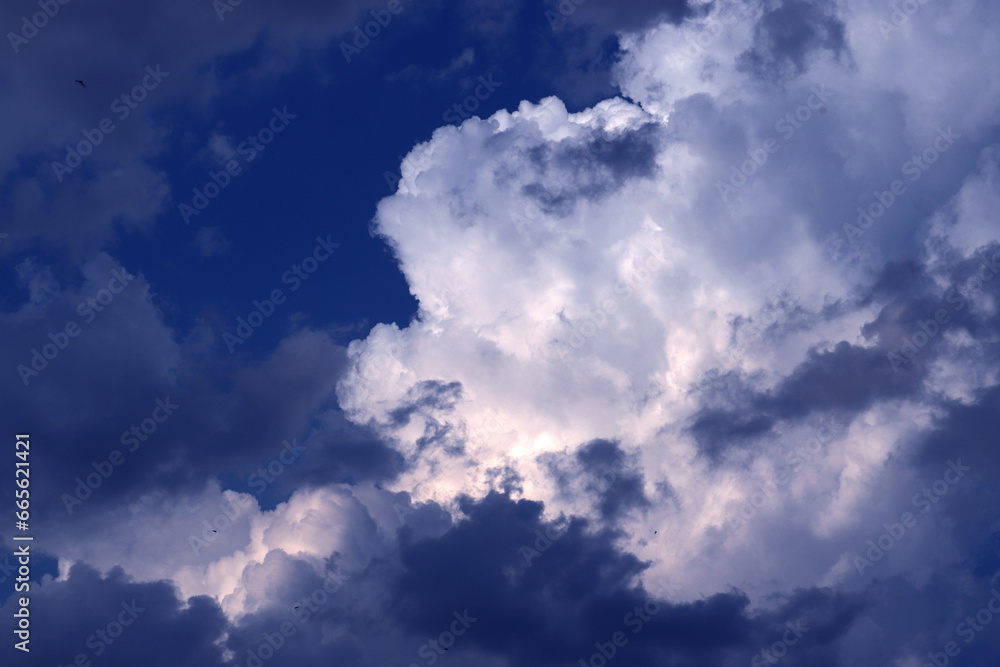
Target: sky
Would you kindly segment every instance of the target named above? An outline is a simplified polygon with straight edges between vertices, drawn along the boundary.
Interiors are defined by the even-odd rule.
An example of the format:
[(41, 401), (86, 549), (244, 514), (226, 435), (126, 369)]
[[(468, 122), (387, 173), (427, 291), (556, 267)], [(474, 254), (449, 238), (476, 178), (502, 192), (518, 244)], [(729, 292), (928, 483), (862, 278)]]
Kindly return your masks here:
[(602, 667), (945, 667), (995, 667), (1000, 651), (1000, 60), (1000, 4), (986, 0), (425, 0), (150, 0), (146, 3), (15, 0), (0, 5), (0, 316), (0, 421), (4, 443), (0, 496), (0, 647), (4, 665)]

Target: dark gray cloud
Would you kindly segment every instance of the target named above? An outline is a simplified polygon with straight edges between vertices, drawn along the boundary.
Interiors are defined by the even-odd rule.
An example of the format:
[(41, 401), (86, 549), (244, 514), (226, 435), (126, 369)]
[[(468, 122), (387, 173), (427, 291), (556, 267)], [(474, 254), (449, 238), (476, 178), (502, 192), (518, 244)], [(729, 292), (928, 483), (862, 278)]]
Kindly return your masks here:
[(744, 414), (727, 410), (702, 410), (695, 419), (690, 429), (699, 444), (701, 451), (714, 461), (719, 461), (722, 455), (731, 448), (747, 443), (755, 438), (769, 433), (775, 422), (774, 418), (765, 414)]
[[(81, 323), (81, 332), (35, 377), (29, 377), (29, 386), (7, 388), (7, 401), (32, 428), (32, 437), (43, 443), (60, 442), (60, 447), (38, 447), (34, 483), (39, 492), (32, 509), (52, 528), (83, 513), (94, 514), (153, 489), (195, 495), (219, 475), (244, 492), (250, 475), (279, 455), (284, 441), (296, 440), (304, 450), (268, 490), (268, 505), (288, 497), (297, 484), (391, 479), (401, 468), (401, 460), (391, 447), (364, 427), (348, 422), (336, 402), (335, 387), (345, 367), (346, 352), (327, 335), (313, 330), (291, 334), (268, 358), (237, 367), (230, 358), (205, 353), (198, 339), (177, 342), (161, 322), (141, 276), (87, 326), (72, 307), (92, 292), (89, 288), (54, 291), (47, 311), (29, 327), (7, 322), (8, 342), (0, 358), (14, 377), (18, 365), (31, 363), (32, 351), (49, 343), (48, 332), (60, 332), (69, 319)], [(52, 405), (73, 406), (54, 415)], [(103, 269), (87, 269), (105, 281)], [(107, 463), (118, 451), (119, 465)], [(174, 406), (166, 413), (160, 404)]]
[(339, 408), (331, 408), (316, 418), (322, 426), (311, 432), (304, 443), (309, 456), (303, 458), (303, 465), (291, 468), (278, 487), (288, 492), (302, 484), (318, 486), (332, 482), (354, 484), (367, 479), (386, 480), (394, 478), (404, 467), (402, 456), (368, 428), (350, 423)]
[[(183, 664), (195, 667), (220, 667), (227, 665), (219, 642), (228, 626), (228, 621), (217, 604), (208, 597), (194, 597), (184, 602), (178, 599), (173, 585), (168, 582), (135, 583), (119, 568), (104, 576), (84, 565), (74, 565), (65, 581), (48, 580), (32, 588), (30, 605), (32, 628), (30, 664), (72, 665), (81, 653), (92, 664), (141, 664), (170, 667)], [(16, 597), (10, 597), (1, 607), (3, 618), (0, 624), (6, 637), (13, 637), (13, 614), (17, 607)], [(24, 655), (12, 647), (12, 641), (5, 641), (2, 650), (6, 664), (23, 664)]]
[(922, 372), (897, 372), (888, 364), (884, 350), (858, 347), (843, 341), (827, 351), (811, 351), (808, 356), (779, 387), (772, 395), (758, 399), (757, 404), (760, 408), (772, 411), (781, 418), (799, 418), (816, 411), (832, 411), (854, 413), (862, 411), (878, 401), (902, 397), (917, 391)]
[(754, 45), (739, 57), (738, 64), (742, 70), (751, 72), (762, 79), (778, 82), (797, 77), (805, 71), (809, 58), (820, 51), (827, 51), (839, 58), (847, 49), (845, 25), (837, 15), (835, 7), (813, 0), (780, 0), (775, 7), (767, 11), (754, 27)]
[(394, 409), (389, 415), (391, 426), (400, 427), (407, 425), (414, 414), (422, 411), (441, 410), (448, 411), (452, 409), (456, 401), (460, 400), (462, 396), (462, 387), (461, 382), (424, 381), (410, 389), (405, 400), (406, 405)]
[[(936, 362), (947, 352), (952, 358), (970, 364), (995, 363), (1000, 354), (989, 347), (974, 358), (966, 351), (955, 351), (945, 334), (963, 333), (974, 340), (988, 340), (1000, 334), (1000, 317), (996, 312), (972, 306), (979, 297), (1000, 298), (1000, 282), (990, 268), (990, 259), (1000, 253), (1000, 244), (991, 241), (969, 258), (948, 247), (939, 248), (940, 259), (933, 267), (938, 279), (931, 275), (928, 268), (913, 260), (886, 263), (850, 303), (843, 303), (831, 311), (834, 315), (854, 309), (877, 307), (877, 315), (859, 331), (870, 345), (862, 346), (845, 342), (813, 351), (771, 390), (759, 389), (759, 381), (740, 372), (714, 373), (705, 379), (700, 396), (702, 407), (688, 428), (704, 454), (716, 464), (729, 456), (744, 457), (756, 447), (763, 447), (777, 425), (820, 417), (847, 424), (857, 415), (885, 401), (922, 398), (934, 401), (944, 414), (922, 446), (921, 460), (940, 464), (963, 452), (993, 470), (1000, 463), (991, 447), (979, 447), (998, 426), (995, 389), (982, 390), (971, 405), (927, 396), (923, 385)], [(975, 508), (964, 504), (954, 515), (975, 516)], [(986, 546), (970, 539), (969, 552), (982, 554)], [(980, 555), (979, 570), (994, 562), (993, 557)], [(985, 520), (980, 526), (989, 536), (992, 524)]]
[[(468, 610), (479, 619), (467, 641), (519, 664), (534, 667), (574, 664), (595, 652), (594, 643), (606, 641), (619, 629), (630, 639), (615, 657), (624, 663), (642, 665), (673, 664), (732, 665), (751, 656), (780, 637), (787, 623), (803, 619), (810, 628), (810, 641), (786, 659), (790, 665), (835, 665), (828, 649), (843, 635), (865, 605), (861, 598), (820, 589), (798, 592), (778, 603), (773, 611), (750, 613), (748, 599), (739, 592), (717, 594), (699, 601), (675, 605), (631, 582), (647, 565), (613, 547), (613, 532), (591, 532), (584, 521), (576, 519), (556, 525), (540, 521), (541, 504), (492, 494), (478, 502), (464, 501), (461, 508), (467, 518), (439, 538), (403, 541), (400, 556), (404, 570), (392, 586), (399, 620), (421, 634), (438, 634), (440, 623), (456, 610)], [(640, 623), (634, 610), (653, 599), (659, 610)]]
[[(773, 427), (781, 421), (798, 421), (814, 415), (834, 415), (847, 420), (881, 402), (921, 396), (930, 369), (946, 346), (946, 337), (939, 332), (962, 331), (977, 340), (1000, 332), (1000, 318), (995, 314), (972, 309), (972, 298), (978, 294), (1000, 296), (1000, 281), (977, 279), (978, 274), (989, 275), (980, 259), (945, 255), (950, 262), (938, 267), (947, 282), (943, 290), (916, 261), (887, 262), (853, 301), (829, 310), (834, 317), (847, 310), (877, 307), (879, 313), (859, 330), (870, 345), (864, 346), (843, 342), (814, 350), (771, 390), (761, 390), (756, 380), (736, 371), (708, 376), (702, 385), (702, 407), (689, 428), (704, 453), (715, 461), (732, 448), (740, 448), (772, 432)], [(1000, 248), (995, 242), (983, 247), (978, 257), (993, 257)], [(948, 317), (943, 323), (935, 321), (935, 315), (942, 313)]]
[(918, 394), (927, 371), (924, 366), (894, 369), (886, 357), (891, 348), (886, 346), (864, 347), (841, 341), (829, 349), (814, 349), (772, 390), (764, 392), (745, 385), (745, 393), (735, 404), (743, 407), (704, 408), (695, 416), (690, 429), (705, 454), (716, 461), (730, 448), (743, 446), (770, 433), (778, 421), (801, 421), (813, 415), (831, 415), (848, 420), (879, 402)]
[(460, 382), (424, 381), (410, 388), (402, 406), (393, 410), (389, 415), (390, 428), (397, 429), (407, 426), (414, 415), (419, 415), (424, 419), (425, 433), (417, 442), (418, 449), (422, 450), (435, 445), (442, 446), (451, 454), (458, 455), (463, 452), (463, 443), (458, 439), (455, 429), (451, 423), (441, 421), (435, 417), (435, 413), (450, 412), (457, 401), (461, 400), (463, 390)]
[[(47, 581), (35, 587), (32, 610), (36, 629), (33, 658), (50, 664), (67, 664), (79, 653), (101, 653), (115, 664), (241, 666), (286, 627), (293, 630), (265, 662), (279, 667), (308, 664), (335, 656), (340, 664), (356, 667), (424, 662), (428, 655), (445, 656), (428, 642), (449, 629), (456, 618), (467, 618), (469, 627), (450, 648), (447, 658), (459, 664), (516, 664), (528, 667), (568, 667), (595, 653), (620, 630), (628, 642), (616, 650), (615, 659), (637, 665), (701, 665), (707, 667), (736, 667), (786, 639), (794, 639), (781, 661), (793, 667), (850, 667), (857, 664), (843, 642), (860, 634), (870, 642), (862, 656), (873, 661), (882, 649), (876, 639), (933, 650), (943, 643), (918, 631), (935, 624), (947, 629), (954, 622), (945, 606), (924, 604), (929, 596), (955, 598), (943, 580), (918, 589), (898, 577), (862, 593), (850, 594), (823, 588), (802, 589), (771, 599), (766, 607), (752, 610), (746, 596), (736, 589), (687, 603), (671, 603), (661, 591), (645, 589), (633, 583), (648, 565), (614, 547), (614, 531), (595, 530), (578, 518), (546, 523), (539, 503), (492, 494), (478, 501), (461, 500), (464, 519), (443, 530), (436, 526), (445, 513), (426, 505), (417, 512), (439, 515), (429, 523), (408, 521), (395, 552), (373, 561), (361, 572), (345, 576), (334, 553), (319, 574), (312, 565), (280, 551), (270, 552), (260, 567), (260, 577), (280, 571), (280, 578), (270, 580), (264, 606), (232, 624), (212, 600), (200, 596), (183, 602), (167, 582), (133, 583), (118, 569), (103, 577), (82, 564), (72, 568), (66, 581)], [(130, 609), (139, 610), (130, 625), (109, 644), (96, 635)], [(966, 653), (970, 665), (982, 666), (997, 640), (984, 636)], [(979, 590), (965, 592), (958, 604), (975, 612), (985, 598)], [(584, 458), (607, 464), (608, 448), (600, 445), (588, 449)], [(920, 608), (926, 618), (895, 613), (900, 604)], [(3, 627), (10, 627), (13, 598), (5, 603)], [(234, 660), (224, 660), (223, 648), (232, 652)]]
[(619, 443), (605, 440), (595, 440), (581, 447), (576, 453), (576, 459), (583, 467), (586, 474), (592, 479), (588, 484), (588, 491), (597, 495), (599, 499), (598, 508), (603, 519), (610, 521), (616, 520), (632, 509), (647, 509), (651, 504), (644, 491), (644, 475), (635, 457), (628, 457), (620, 448)]
[(528, 155), (538, 174), (539, 181), (522, 187), (523, 193), (535, 200), (543, 211), (564, 216), (571, 214), (579, 199), (598, 200), (620, 190), (629, 180), (653, 177), (656, 169), (656, 157), (662, 138), (662, 129), (658, 124), (650, 123), (634, 131), (618, 134), (598, 131), (583, 144), (577, 139), (567, 139), (553, 145), (544, 144), (533, 148)]
[(556, 484), (561, 496), (582, 498), (593, 502), (593, 506), (606, 525), (614, 525), (633, 510), (643, 511), (651, 507), (651, 501), (645, 494), (645, 481), (643, 471), (636, 455), (624, 452), (617, 441), (598, 439), (583, 444), (573, 454), (561, 453), (549, 453), (538, 456), (538, 460)]

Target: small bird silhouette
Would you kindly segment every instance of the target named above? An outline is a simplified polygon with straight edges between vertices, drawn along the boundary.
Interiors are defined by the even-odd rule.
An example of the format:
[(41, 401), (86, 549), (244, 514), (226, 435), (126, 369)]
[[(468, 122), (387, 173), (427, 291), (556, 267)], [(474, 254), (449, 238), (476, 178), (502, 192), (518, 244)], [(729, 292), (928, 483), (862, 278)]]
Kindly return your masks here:
[(82, 87), (86, 87), (86, 84), (81, 80), (75, 80), (75, 82), (79, 83)]

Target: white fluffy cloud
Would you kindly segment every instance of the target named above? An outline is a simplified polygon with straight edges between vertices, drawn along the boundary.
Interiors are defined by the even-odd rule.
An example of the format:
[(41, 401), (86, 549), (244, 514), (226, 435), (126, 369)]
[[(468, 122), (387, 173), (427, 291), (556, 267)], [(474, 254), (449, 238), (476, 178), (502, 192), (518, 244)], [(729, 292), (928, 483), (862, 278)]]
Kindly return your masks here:
[[(732, 345), (741, 351), (732, 361), (761, 392), (775, 387), (814, 350), (831, 350), (840, 341), (870, 348), (860, 329), (877, 315), (881, 303), (850, 305), (878, 262), (917, 250), (936, 210), (955, 205), (965, 213), (956, 243), (967, 253), (992, 238), (982, 216), (992, 200), (989, 161), (979, 175), (979, 147), (997, 123), (997, 81), (976, 84), (998, 48), (981, 26), (998, 24), (997, 8), (979, 3), (931, 3), (884, 37), (878, 23), (891, 11), (873, 2), (838, 4), (847, 47), (843, 52), (806, 46), (803, 73), (778, 83), (756, 79), (739, 56), (758, 45), (762, 4), (723, 3), (717, 16), (626, 37), (618, 77), (627, 100), (615, 98), (573, 115), (555, 98), (439, 130), (404, 159), (398, 192), (379, 203), (376, 226), (395, 251), (421, 311), (406, 329), (383, 325), (349, 347), (354, 366), (339, 386), (339, 400), (355, 421), (377, 424), (412, 464), (395, 486), (448, 505), (460, 493), (481, 496), (498, 482), (497, 470), (510, 468), (523, 478), (523, 496), (545, 501), (549, 511), (594, 515), (592, 497), (560, 495), (539, 454), (570, 451), (595, 438), (615, 439), (642, 458), (647, 496), (659, 500), (631, 529), (630, 547), (686, 583), (686, 596), (769, 578), (788, 587), (850, 577), (836, 563), (894, 511), (892, 501), (871, 508), (876, 489), (905, 505), (916, 480), (889, 461), (927, 426), (927, 406), (910, 399), (879, 401), (824, 444), (811, 463), (759, 511), (748, 533), (723, 541), (726, 519), (820, 428), (812, 419), (777, 430), (751, 459), (711, 465), (686, 427), (703, 406), (699, 385)], [(897, 202), (858, 240), (844, 229), (896, 179), (906, 185)], [(932, 147), (940, 129), (954, 138), (913, 180), (904, 163)], [(759, 163), (741, 185), (729, 177), (756, 155)], [(659, 482), (668, 482), (677, 502), (664, 502)], [(646, 539), (657, 528), (671, 536), (669, 542)], [(737, 191), (723, 199), (719, 181)]]
[(61, 571), (64, 577), (73, 562), (84, 562), (107, 571), (118, 565), (140, 581), (173, 580), (184, 598), (206, 594), (216, 599), (233, 619), (282, 599), (276, 591), (287, 572), (287, 559), (268, 556), (286, 556), (308, 563), (320, 577), (326, 570), (348, 578), (363, 569), (373, 557), (386, 556), (397, 532), (413, 511), (393, 494), (366, 484), (353, 488), (342, 485), (299, 491), (270, 511), (262, 511), (253, 495), (222, 490), (214, 483), (198, 496), (179, 496), (162, 493), (148, 494), (120, 509), (78, 521), (72, 529), (49, 540), (61, 556)]

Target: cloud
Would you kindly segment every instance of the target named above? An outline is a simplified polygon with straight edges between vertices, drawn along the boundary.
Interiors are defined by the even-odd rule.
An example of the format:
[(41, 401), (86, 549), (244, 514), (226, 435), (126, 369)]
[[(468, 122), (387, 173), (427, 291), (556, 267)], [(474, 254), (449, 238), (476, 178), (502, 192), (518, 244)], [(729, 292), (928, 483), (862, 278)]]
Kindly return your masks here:
[(829, 6), (807, 0), (786, 0), (763, 14), (754, 29), (754, 45), (737, 58), (737, 66), (767, 80), (780, 81), (800, 75), (807, 69), (807, 59), (819, 51), (828, 51), (838, 59), (847, 49), (844, 24)]
[[(903, 663), (936, 648), (996, 584), (995, 451), (999, 266), (994, 273), (998, 87), (981, 76), (999, 50), (990, 32), (1000, 11), (989, 4), (926, 4), (898, 31), (881, 34), (887, 8), (856, 0), (829, 10), (808, 2), (636, 6), (630, 28), (606, 4), (590, 0), (580, 17), (606, 15), (625, 32), (615, 75), (621, 94), (574, 113), (555, 96), (440, 129), (403, 159), (398, 190), (379, 203), (372, 229), (392, 250), (420, 308), (410, 323), (379, 325), (344, 349), (329, 330), (290, 326), (262, 356), (223, 354), (218, 336), (235, 318), (208, 309), (185, 331), (139, 267), (122, 292), (109, 288), (120, 262), (95, 250), (120, 226), (148, 230), (170, 192), (150, 160), (164, 151), (167, 103), (204, 108), (235, 80), (220, 60), (262, 38), (255, 77), (282, 70), (287, 57), (324, 45), (365, 6), (294, 4), (282, 11), (241, 5), (246, 24), (224, 21), (222, 37), (182, 53), (145, 29), (144, 11), (201, 38), (210, 33), (183, 8), (123, 11), (102, 30), (126, 30), (122, 51), (138, 62), (174, 55), (172, 78), (60, 191), (41, 177), (52, 154), (106, 102), (66, 103), (72, 93), (39, 89), (15, 105), (58, 110), (18, 128), (0, 161), (10, 168), (8, 207), (22, 243), (36, 214), (41, 237), (72, 250), (81, 274), (30, 256), (17, 266), (21, 292), (0, 314), (3, 367), (15, 370), (45, 349), (29, 392), (8, 392), (5, 406), (42, 426), (32, 436), (63, 446), (37, 457), (38, 513), (63, 577), (39, 583), (41, 616), (66, 626), (72, 646), (106, 607), (67, 604), (98, 588), (112, 598), (146, 596), (166, 639), (197, 621), (198, 629), (171, 665), (244, 661), (284, 619), (297, 619), (297, 632), (270, 664), (307, 664), (331, 653), (355, 665), (413, 662), (465, 612), (477, 619), (450, 654), (457, 664), (558, 665), (589, 658), (651, 600), (657, 609), (615, 654), (630, 664), (742, 665), (779, 643), (799, 620), (809, 628), (783, 659), (787, 665), (835, 665), (859, 655)], [(104, 480), (100, 470), (134, 427), (151, 441)], [(28, 47), (62, 59), (74, 29), (55, 22)], [(94, 473), (103, 479), (71, 521), (63, 499)], [(299, 603), (333, 578), (339, 582), (306, 621)], [(898, 619), (870, 599), (878, 578), (899, 601)], [(119, 89), (135, 72), (115, 63), (95, 89)], [(892, 546), (859, 573), (856, 561), (887, 533)], [(57, 214), (82, 200), (85, 220), (73, 231)], [(205, 256), (222, 249), (219, 237), (208, 229), (197, 239)], [(955, 457), (971, 470), (937, 492)], [(156, 419), (157, 399), (180, 405), (167, 421)], [(87, 323), (87, 298), (103, 298), (110, 297)], [(84, 66), (111, 62), (102, 46)], [(204, 141), (224, 153), (224, 134)], [(918, 520), (897, 537), (907, 511)], [(506, 25), (500, 11), (483, 25)]]
[[(276, 456), (283, 441), (300, 438), (305, 450), (299, 466), (292, 466), (261, 494), (261, 502), (269, 507), (288, 496), (307, 479), (351, 481), (392, 478), (401, 466), (394, 452), (371, 432), (347, 422), (334, 397), (334, 387), (346, 361), (346, 351), (325, 331), (293, 330), (261, 361), (237, 365), (208, 323), (219, 316), (208, 312), (192, 334), (182, 338), (169, 324), (160, 304), (170, 307), (169, 302), (156, 298), (140, 267), (125, 267), (104, 253), (83, 264), (82, 273), (61, 285), (54, 267), (32, 258), (19, 264), (23, 300), (0, 315), (7, 343), (0, 358), (12, 381), (5, 384), (5, 401), (36, 427), (31, 434), (40, 440), (62, 442), (61, 449), (41, 448), (36, 457), (36, 484), (45, 490), (33, 504), (34, 511), (56, 523), (85, 515), (96, 515), (149, 490), (194, 493), (224, 470), (244, 493), (250, 491), (250, 476)], [(66, 406), (56, 415), (51, 412), (53, 405)]]
[(195, 241), (202, 257), (208, 258), (216, 254), (222, 254), (228, 251), (230, 247), (228, 240), (222, 234), (218, 227), (201, 227), (195, 233)]
[(754, 615), (748, 614), (748, 599), (737, 593), (720, 593), (703, 600), (677, 604), (664, 599), (670, 583), (654, 593), (631, 583), (646, 565), (612, 547), (607, 533), (590, 533), (585, 523), (575, 520), (555, 530), (541, 520), (542, 506), (526, 500), (516, 502), (494, 493), (477, 502), (462, 501), (464, 520), (442, 536), (403, 544), (400, 556), (405, 570), (393, 585), (399, 618), (421, 633), (435, 634), (443, 619), (449, 618), (453, 610), (467, 611), (478, 620), (466, 640), (523, 665), (560, 665), (587, 658), (617, 630), (629, 638), (614, 657), (636, 664), (656, 664), (667, 659), (704, 664), (735, 664), (741, 656), (745, 659), (784, 630), (783, 623), (804, 618), (817, 640), (789, 664), (808, 664), (822, 653), (822, 645), (836, 640), (863, 607), (861, 600), (820, 590), (802, 591), (777, 604), (774, 610)]
[[(34, 635), (30, 644), (31, 660), (51, 664), (74, 663), (79, 655), (92, 662), (108, 660), (129, 664), (140, 663), (159, 666), (185, 664), (202, 667), (227, 665), (220, 645), (227, 623), (218, 605), (204, 596), (180, 601), (172, 584), (166, 581), (134, 582), (119, 568), (104, 576), (84, 565), (76, 565), (59, 581), (50, 579), (33, 587), (30, 606)], [(6, 635), (13, 635), (16, 597), (10, 597), (2, 607)], [(22, 656), (7, 643), (3, 650), (12, 662)], [(37, 638), (43, 628), (58, 628), (58, 632), (47, 632), (45, 642)]]
[[(718, 5), (679, 24), (665, 22), (625, 38), (617, 76), (625, 95), (570, 115), (555, 98), (439, 130), (404, 159), (399, 190), (380, 203), (374, 227), (393, 248), (421, 309), (408, 327), (376, 326), (366, 340), (353, 343), (337, 394), (349, 417), (394, 439), (407, 464), (393, 486), (447, 506), (464, 495), (483, 499), (497, 481), (487, 470), (508, 470), (523, 497), (545, 502), (546, 511), (599, 518), (594, 501), (553, 462), (593, 441), (613, 441), (636, 458), (643, 473), (628, 498), (646, 498), (650, 507), (623, 515), (629, 550), (656, 561), (650, 572), (684, 572), (685, 595), (756, 579), (745, 564), (751, 553), (786, 590), (820, 580), (843, 583), (838, 557), (867, 538), (865, 523), (879, 515), (876, 508), (860, 513), (878, 487), (890, 498), (905, 499), (914, 471), (896, 467), (897, 456), (912, 452), (942, 391), (970, 396), (994, 382), (992, 372), (970, 376), (944, 365), (968, 330), (953, 326), (904, 368), (895, 369), (890, 356), (944, 295), (928, 288), (971, 259), (969, 252), (989, 241), (972, 191), (991, 202), (991, 136), (997, 120), (961, 92), (976, 87), (971, 69), (957, 64), (952, 92), (932, 92), (916, 74), (926, 62), (926, 45), (948, 40), (933, 22), (947, 20), (968, 38), (951, 57), (978, 59), (991, 49), (963, 9), (926, 8), (912, 19), (912, 34), (877, 35), (878, 11), (854, 2), (832, 14), (808, 3)], [(727, 521), (780, 471), (793, 474), (741, 538), (728, 535)], [(906, 190), (859, 241), (844, 230), (898, 178)], [(957, 255), (949, 248), (944, 229), (955, 191), (977, 229)], [(461, 395), (446, 407), (412, 411), (413, 392), (428, 382), (461, 385)], [(959, 140), (915, 174), (912, 163), (949, 125)], [(424, 448), (428, 433), (445, 433), (462, 444)], [(675, 537), (668, 546), (650, 544), (653, 526)], [(980, 25), (998, 20), (990, 8), (969, 9)], [(719, 188), (742, 171), (737, 196)], [(621, 159), (609, 160), (599, 146), (619, 146)], [(780, 76), (781, 90), (756, 74), (766, 71)], [(707, 551), (723, 569), (697, 564)], [(391, 419), (402, 410), (410, 417), (404, 428)], [(987, 291), (977, 298), (988, 313)], [(956, 104), (953, 92), (975, 108)], [(809, 546), (791, 548), (791, 536)]]
[[(633, 510), (644, 511), (651, 507), (651, 500), (646, 497), (643, 473), (635, 456), (630, 456), (621, 450), (618, 443), (605, 440), (595, 440), (578, 448), (573, 456), (551, 453), (540, 455), (539, 461), (549, 472), (564, 497), (593, 497), (599, 517), (612, 525)], [(669, 488), (658, 489), (669, 494)]]
[[(76, 252), (94, 252), (119, 229), (148, 231), (170, 200), (170, 186), (165, 172), (152, 164), (175, 144), (169, 110), (183, 104), (204, 116), (213, 100), (249, 80), (266, 80), (288, 70), (303, 53), (319, 48), (351, 28), (363, 10), (383, 3), (366, 0), (345, 0), (328, 4), (302, 0), (277, 6), (240, 5), (219, 15), (215, 8), (226, 3), (148, 3), (139, 7), (121, 3), (60, 5), (59, 12), (25, 44), (5, 51), (0, 62), (0, 74), (12, 94), (0, 117), (11, 139), (0, 149), (0, 170), (11, 175), (0, 192), (0, 207), (9, 221), (5, 253), (39, 243)], [(250, 50), (257, 39), (260, 46), (246, 74), (236, 74), (222, 65), (225, 58)], [(0, 25), (20, 31), (24, 7), (9, 5), (0, 10)], [(83, 154), (78, 163), (70, 160), (69, 174), (53, 168), (53, 162), (65, 165), (73, 149)], [(79, 87), (73, 79), (83, 79), (88, 87)], [(149, 70), (161, 73), (152, 79)]]

